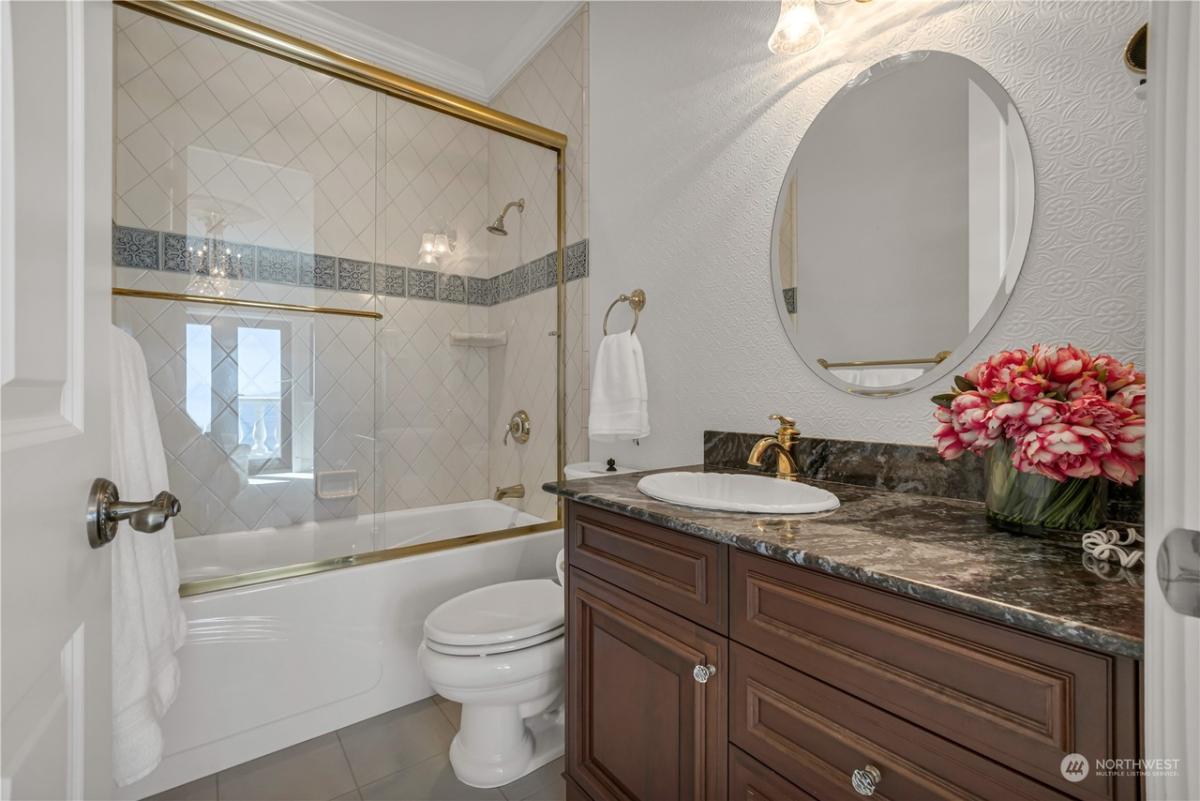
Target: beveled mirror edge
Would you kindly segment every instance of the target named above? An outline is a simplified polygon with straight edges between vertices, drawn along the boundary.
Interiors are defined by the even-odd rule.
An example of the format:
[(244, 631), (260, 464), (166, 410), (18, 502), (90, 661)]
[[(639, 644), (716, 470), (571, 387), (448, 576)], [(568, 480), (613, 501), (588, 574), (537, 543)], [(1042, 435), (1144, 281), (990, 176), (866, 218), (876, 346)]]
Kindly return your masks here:
[[(905, 383), (887, 387), (863, 387), (844, 381), (819, 364), (820, 358), (806, 355), (787, 324), (789, 314), (784, 297), (779, 261), (779, 231), (785, 198), (803, 139), (819, 114), (865, 72), (878, 65), (905, 54), (896, 54), (880, 59), (865, 67), (832, 94), (803, 129), (784, 175), (777, 197), (771, 232), (770, 263), (771, 292), (785, 337), (805, 365), (823, 381), (844, 393), (860, 397), (883, 399), (906, 395), (944, 379), (965, 363), (994, 328), (1005, 308), (1015, 293), (1027, 258), (1037, 197), (1037, 173), (1027, 126), (1012, 96), (998, 78), (985, 67), (965, 56), (947, 51), (929, 50), (916, 52), (936, 53), (961, 59), (984, 73), (991, 83), (982, 87), (1000, 110), (1005, 107), (1019, 125), (1021, 136), (1009, 137), (1014, 146), (1014, 162), (1023, 159), (1028, 166), (1028, 180), (1023, 181), (1021, 167), (1014, 168), (1019, 194), (1029, 202), (1017, 203), (1018, 213), (1014, 221), (1012, 246), (1009, 251), (1006, 271), (1017, 269), (1010, 287), (1000, 286), (981, 319), (950, 352), (949, 356), (921, 375)], [(998, 90), (1004, 96), (997, 99), (993, 90)], [(795, 289), (798, 304), (799, 285)]]

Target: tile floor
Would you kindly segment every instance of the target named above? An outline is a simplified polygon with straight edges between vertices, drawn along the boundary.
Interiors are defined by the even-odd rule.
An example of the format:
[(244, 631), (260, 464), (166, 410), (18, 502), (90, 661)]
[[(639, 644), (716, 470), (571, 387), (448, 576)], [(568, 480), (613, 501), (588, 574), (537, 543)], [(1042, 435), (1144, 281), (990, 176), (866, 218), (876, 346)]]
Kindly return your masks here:
[(322, 801), (358, 799), (368, 801), (561, 801), (566, 798), (561, 758), (504, 787), (488, 790), (473, 789), (457, 781), (445, 755), (458, 725), (459, 705), (437, 697), (421, 701), (231, 768), (154, 796), (152, 801)]

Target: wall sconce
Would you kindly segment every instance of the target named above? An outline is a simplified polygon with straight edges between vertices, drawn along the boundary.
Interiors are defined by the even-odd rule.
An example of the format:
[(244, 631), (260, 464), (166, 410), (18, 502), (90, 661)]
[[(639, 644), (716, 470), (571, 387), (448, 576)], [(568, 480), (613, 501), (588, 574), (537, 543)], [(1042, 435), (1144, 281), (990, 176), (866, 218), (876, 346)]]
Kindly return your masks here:
[(443, 231), (437, 232), (425, 232), (422, 236), (422, 240), (419, 250), (418, 264), (440, 266), (441, 259), (455, 251), (455, 240), (453, 236)]
[(822, 40), (824, 31), (816, 15), (814, 0), (781, 0), (779, 16), (775, 27), (768, 41), (768, 47), (773, 54), (796, 54), (808, 51), (816, 47)]
[[(775, 27), (768, 41), (768, 47), (772, 53), (789, 55), (802, 53), (811, 50), (821, 43), (824, 32), (816, 13), (815, 0), (781, 0), (779, 16)], [(840, 5), (848, 0), (819, 0), (824, 5)], [(862, 4), (871, 0), (857, 0)]]

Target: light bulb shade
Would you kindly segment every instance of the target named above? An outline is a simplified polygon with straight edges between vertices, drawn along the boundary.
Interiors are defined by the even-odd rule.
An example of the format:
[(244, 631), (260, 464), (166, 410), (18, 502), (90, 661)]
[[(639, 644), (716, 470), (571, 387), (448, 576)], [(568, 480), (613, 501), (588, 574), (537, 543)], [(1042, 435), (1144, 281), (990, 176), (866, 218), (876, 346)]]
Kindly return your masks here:
[(443, 256), (447, 255), (451, 252), (451, 248), (448, 236), (444, 233), (439, 233), (434, 237), (433, 252), (436, 256)]
[(431, 232), (427, 232), (422, 235), (422, 239), (419, 251), (421, 255), (432, 254), (435, 252), (435, 234)]
[(821, 41), (824, 33), (816, 14), (813, 0), (781, 0), (780, 13), (775, 27), (768, 41), (770, 52), (778, 54), (792, 54), (803, 53), (816, 47)]

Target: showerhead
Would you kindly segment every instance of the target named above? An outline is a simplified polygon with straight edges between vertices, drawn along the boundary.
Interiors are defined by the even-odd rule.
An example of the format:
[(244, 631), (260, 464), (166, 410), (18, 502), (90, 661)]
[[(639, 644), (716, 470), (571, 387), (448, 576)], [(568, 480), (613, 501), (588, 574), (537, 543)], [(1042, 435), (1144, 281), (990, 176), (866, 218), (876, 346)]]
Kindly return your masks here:
[(523, 213), (525, 205), (525, 199), (521, 198), (505, 205), (502, 211), (493, 224), (489, 225), (486, 230), (490, 233), (501, 236), (507, 236), (507, 231), (504, 225), (504, 219), (509, 209), (515, 206), (519, 213)]

